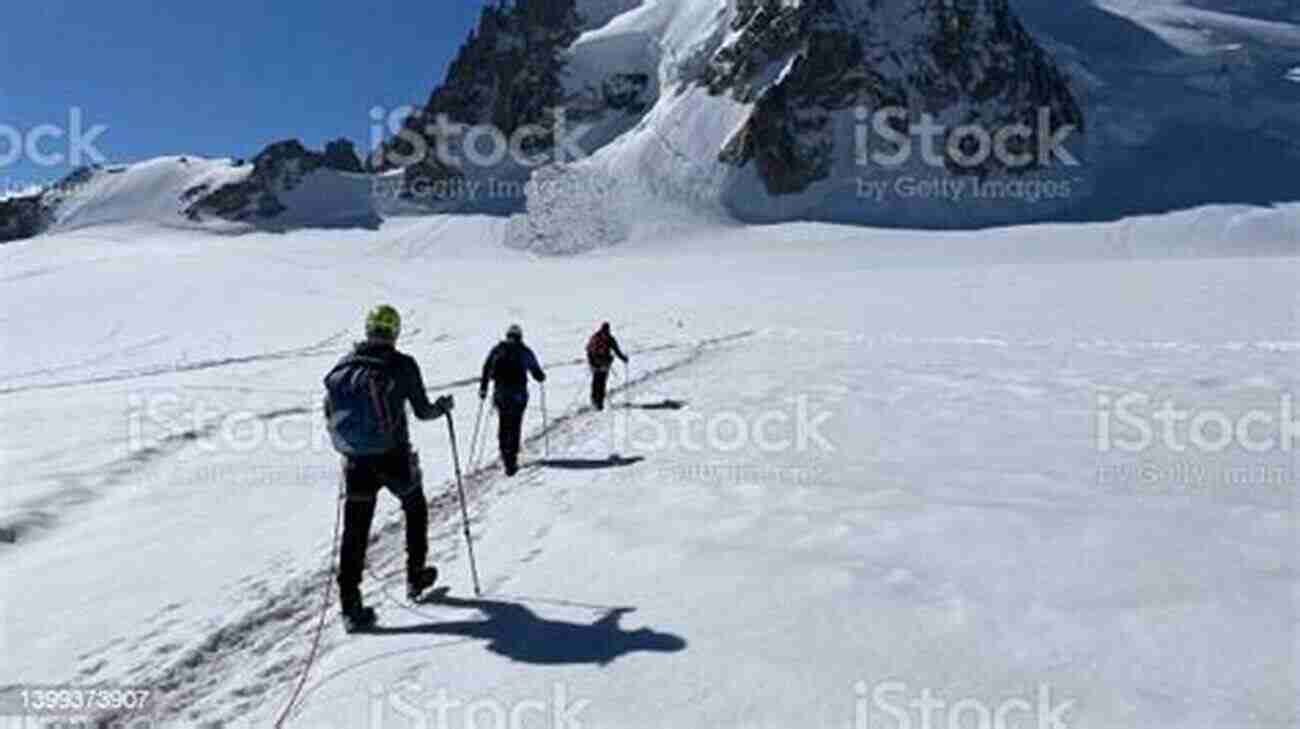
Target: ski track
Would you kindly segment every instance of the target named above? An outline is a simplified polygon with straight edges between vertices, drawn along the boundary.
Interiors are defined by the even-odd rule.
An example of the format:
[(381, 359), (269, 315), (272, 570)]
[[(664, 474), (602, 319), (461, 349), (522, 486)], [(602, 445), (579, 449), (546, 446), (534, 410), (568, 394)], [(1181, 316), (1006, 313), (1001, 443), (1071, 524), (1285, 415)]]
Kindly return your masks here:
[[(39, 529), (50, 530), (57, 525), (58, 515), (93, 501), (99, 496), (104, 488), (121, 484), (129, 478), (159, 460), (177, 452), (189, 444), (214, 433), (219, 426), (216, 421), (199, 428), (168, 436), (155, 444), (135, 451), (129, 455), (105, 465), (79, 471), (59, 474), (52, 477), (63, 484), (56, 492), (18, 505), (18, 515), (0, 523), (0, 542), (14, 544), (29, 533)], [(89, 480), (100, 478), (97, 489), (86, 485)]]
[[(129, 355), (138, 353), (163, 344), (171, 340), (169, 335), (158, 335), (128, 346), (69, 363), (33, 369), (6, 374), (0, 383), (9, 383), (14, 381), (52, 375), (95, 366)], [(103, 344), (115, 337), (121, 326), (120, 321), (108, 336), (91, 346)]]
[[(25, 386), (0, 386), (0, 396), (42, 390), (62, 389), (184, 373), (226, 367), (303, 358), (334, 356), (339, 340), (346, 336), (347, 330), (343, 330), (312, 345), (266, 353), (214, 359), (176, 365), (160, 365), (132, 369), (86, 378)], [(165, 343), (170, 337), (161, 337), (124, 349), (108, 353), (74, 363), (15, 373), (0, 381), (6, 383), (84, 368)], [(254, 392), (276, 392), (299, 394), (306, 390), (271, 389), (237, 386), (187, 385), (184, 389), (206, 389)], [(407, 341), (415, 341), (422, 330), (417, 328), (406, 334)], [(451, 336), (443, 334), (433, 338), (427, 343), (432, 344), (449, 340)]]
[[(103, 496), (107, 489), (127, 483), (131, 477), (182, 451), (189, 446), (213, 435), (221, 428), (223, 418), (217, 417), (199, 427), (168, 435), (151, 445), (133, 450), (127, 455), (103, 465), (81, 470), (56, 474), (53, 478), (61, 483), (60, 489), (50, 494), (17, 505), (18, 515), (0, 521), (0, 543), (15, 544), (25, 537), (39, 530), (50, 530), (57, 526), (59, 516), (76, 507), (84, 506)], [(270, 421), (285, 417), (311, 413), (311, 408), (282, 408), (257, 415), (257, 420)]]
[[(73, 682), (106, 682), (105, 673), (111, 664), (124, 667), (117, 677), (123, 684), (152, 686), (160, 695), (154, 703), (155, 721), (181, 720), (217, 727), (273, 705), (285, 699), (274, 695), (300, 678), (306, 650), (322, 610), (334, 610), (333, 600), (323, 605), (324, 587), (332, 584), (335, 554), (333, 544), (321, 548), (329, 554), (329, 563), (272, 587), (273, 577), (250, 576), (238, 584), (244, 594), (241, 603), (255, 602), (235, 620), (201, 631), (206, 636), (190, 647), (164, 640), (181, 622), (169, 615), (184, 606), (168, 605), (147, 622), (153, 629), (134, 640), (118, 638), (82, 655)], [(420, 608), (390, 593), (388, 586), (403, 571), (403, 526), (400, 514), (372, 530), (365, 599), (372, 604), (381, 602), (424, 617)], [(444, 482), (442, 491), (430, 496), (431, 561), (447, 566), (458, 563), (463, 546), (459, 521), (455, 479)], [(512, 483), (498, 477), (496, 459), (463, 473), (472, 526), (480, 524), (494, 497), (506, 487), (523, 488), (540, 480), (536, 462), (526, 466)], [(696, 364), (709, 351), (754, 337), (753, 329), (683, 344), (666, 344), (635, 350), (642, 354), (691, 347), (682, 357), (641, 373), (609, 391), (613, 396)], [(546, 428), (535, 428), (524, 439), (525, 446), (535, 446), (549, 435), (561, 435), (590, 424), (593, 407), (586, 405), (553, 418)], [(315, 691), (367, 663), (473, 640), (460, 638), (384, 654), (336, 671), (309, 684), (294, 707), (291, 719)], [(170, 438), (143, 460), (127, 458), (116, 478), (124, 479), (141, 466), (179, 450), (209, 433), (195, 432)], [(93, 717), (92, 726), (120, 726), (133, 719), (128, 712), (107, 712)], [(316, 661), (341, 646), (341, 639), (324, 635)], [(478, 377), (452, 380), (429, 389), (446, 389), (478, 382)], [(309, 408), (290, 408), (263, 415), (270, 418), (304, 414)], [(484, 585), (489, 595), (509, 577), (504, 575)], [(572, 606), (602, 611), (606, 606), (565, 603)]]
[[(253, 363), (322, 356), (329, 354), (347, 331), (343, 330), (314, 344), (307, 346), (258, 354), (202, 360), (197, 362), (155, 366), (121, 371), (87, 378), (52, 382), (33, 385), (0, 387), (0, 395), (7, 395), (35, 391), (60, 389), (154, 377)], [(29, 378), (21, 375), (8, 380)]]

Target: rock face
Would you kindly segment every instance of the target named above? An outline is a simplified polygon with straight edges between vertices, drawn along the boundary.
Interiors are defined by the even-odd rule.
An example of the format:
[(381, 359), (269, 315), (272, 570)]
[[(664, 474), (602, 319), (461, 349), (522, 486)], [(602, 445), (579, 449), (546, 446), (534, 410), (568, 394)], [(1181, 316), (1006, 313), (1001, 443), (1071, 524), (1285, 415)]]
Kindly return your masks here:
[(326, 144), (323, 165), (328, 168), (340, 171), (354, 173), (364, 173), (362, 162), (356, 151), (354, 144), (349, 139), (341, 138)]
[[(907, 110), (912, 118), (926, 112), (952, 126), (972, 124), (988, 130), (1023, 124), (1038, 129), (1040, 109), (1049, 109), (1053, 125), (1083, 127), (1082, 113), (1060, 71), (1022, 27), (1004, 0), (736, 0), (730, 21), (731, 39), (716, 51), (695, 80), (714, 95), (725, 94), (754, 105), (751, 115), (720, 152), (721, 161), (741, 168), (753, 163), (770, 195), (796, 194), (830, 175), (833, 158), (854, 156), (853, 142), (835, 134), (832, 116), (837, 112), (895, 107)], [(1028, 166), (1010, 170), (993, 156), (984, 164), (975, 167), (948, 165), (950, 172), (978, 176), (1033, 168)], [(1037, 137), (1021, 140), (1016, 152), (1037, 150)]]
[[(892, 200), (886, 205), (861, 201), (862, 181), (925, 171), (980, 183), (1033, 178), (1053, 128), (1084, 129), (1084, 118), (1064, 75), (1025, 30), (1004, 0), (687, 0), (652, 3), (633, 0), (497, 0), (490, 3), (425, 104), (404, 119), (399, 131), (363, 163), (347, 140), (335, 140), (318, 152), (293, 139), (270, 145), (247, 164), (185, 178), (168, 196), (192, 222), (214, 219), (274, 227), (374, 220), (390, 201), (393, 208), (527, 213), (563, 229), (574, 215), (607, 214), (611, 224), (593, 227), (593, 237), (616, 238), (622, 218), (639, 215), (622, 200), (679, 202), (686, 208), (764, 222), (797, 219), (929, 225), (947, 213), (956, 221), (1011, 220), (994, 201)], [(928, 117), (945, 129), (1020, 130), (1007, 137), (1009, 156), (983, 155), (978, 136), (939, 140), (940, 159), (900, 154), (912, 168), (867, 167), (868, 152), (887, 153), (888, 145), (911, 141), (918, 121)], [(49, 227), (62, 196), (54, 190), (0, 202), (0, 241), (27, 237)], [(557, 210), (562, 201), (523, 183), (532, 180), (575, 191), (582, 204)], [(872, 113), (886, 110), (899, 112), (883, 122)], [(548, 229), (533, 238), (558, 240)]]
[[(580, 34), (586, 19), (579, 13), (575, 0), (518, 0), (511, 5), (488, 5), (483, 10), (478, 24), (450, 64), (444, 82), (433, 90), (426, 103), (403, 121), (402, 130), (372, 155), (366, 167), (375, 172), (404, 168), (407, 194), (416, 187), (489, 173), (464, 159), (464, 135), (457, 131), (444, 136), (439, 120), (448, 125), (490, 126), (509, 139), (526, 127), (530, 133), (520, 136), (512, 157), (538, 158), (554, 149), (557, 125), (568, 123), (595, 123), (610, 114), (635, 118), (645, 112), (653, 101), (649, 74), (614, 69), (603, 78), (574, 87), (566, 77), (567, 53)], [(502, 165), (493, 165), (493, 176), (527, 178), (526, 167), (513, 159)], [(453, 149), (450, 155), (439, 154), (439, 149)]]
[[(948, 130), (969, 125), (989, 132), (1029, 128), (1010, 137), (1003, 156), (981, 154), (979, 139), (958, 139), (957, 154), (944, 153), (939, 172), (981, 181), (1036, 172), (1037, 162), (1006, 161), (1041, 156), (1044, 132), (1069, 127), (1082, 133), (1084, 118), (1063, 73), (1025, 30), (1004, 0), (691, 0), (670, 11), (692, 18), (690, 29), (653, 20), (674, 6), (627, 16), (589, 36), (583, 10), (599, 25), (636, 2), (583, 0), (520, 0), (489, 6), (425, 105), (406, 119), (400, 132), (367, 161), (371, 171), (403, 170), (404, 190), (425, 189), (455, 195), (467, 178), (528, 179), (537, 167), (484, 166), (463, 160), (464, 138), (448, 137), (448, 125), (488, 125), (508, 137), (525, 126), (554, 131), (560, 123), (590, 125), (595, 131), (581, 142), (583, 153), (597, 152), (642, 123), (652, 125), (648, 147), (660, 146), (690, 168), (718, 165), (725, 180), (717, 185), (723, 206), (739, 217), (853, 219), (857, 213), (826, 209), (852, 203), (850, 190), (864, 175), (863, 128), (870, 132), (870, 152), (889, 152), (880, 129), (904, 139), (926, 115)], [(527, 155), (560, 156), (554, 135), (524, 136), (519, 150)], [(702, 91), (697, 111), (684, 110), (672, 100)], [(878, 123), (875, 112), (895, 110), (894, 117)]]
[(213, 190), (204, 184), (187, 190), (182, 197), (182, 202), (187, 205), (183, 214), (192, 221), (200, 221), (208, 216), (226, 220), (248, 222), (275, 218), (287, 209), (280, 199), (281, 195), (298, 187), (307, 176), (323, 168), (344, 172), (362, 172), (362, 165), (351, 142), (342, 138), (328, 144), (324, 153), (308, 150), (299, 140), (288, 140), (271, 144), (253, 159), (251, 175), (241, 181), (220, 186)]
[(89, 181), (101, 168), (97, 166), (86, 166), (75, 170), (57, 183), (37, 193), (0, 200), (0, 244), (34, 237), (44, 232), (53, 224), (57, 207), (64, 198)]
[(42, 194), (11, 198), (0, 202), (0, 244), (29, 238), (41, 233), (51, 223), (51, 211), (45, 203)]
[(577, 38), (580, 21), (573, 0), (521, 0), (512, 7), (489, 5), (484, 8), (478, 24), (450, 64), (444, 82), (433, 90), (426, 104), (404, 121), (404, 133), (391, 140), (372, 159), (371, 169), (384, 170), (423, 163), (445, 167), (432, 157), (437, 138), (432, 131), (440, 114), (455, 124), (474, 125), (491, 124), (508, 136), (526, 124), (548, 126), (554, 121), (549, 110), (562, 104), (564, 96), (560, 75), (563, 67), (562, 51)]

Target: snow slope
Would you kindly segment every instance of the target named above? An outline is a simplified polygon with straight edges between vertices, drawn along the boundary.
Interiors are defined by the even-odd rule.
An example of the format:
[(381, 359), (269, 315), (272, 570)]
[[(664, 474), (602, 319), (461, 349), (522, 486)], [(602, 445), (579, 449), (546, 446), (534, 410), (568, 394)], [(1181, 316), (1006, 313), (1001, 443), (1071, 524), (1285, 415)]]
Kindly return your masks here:
[(85, 181), (75, 186), (60, 198), (52, 231), (58, 232), (99, 225), (129, 222), (180, 225), (183, 221), (180, 214), (184, 192), (197, 185), (218, 185), (239, 180), (249, 171), (233, 166), (230, 160), (204, 160), (175, 156), (158, 158), (138, 164), (104, 169), (91, 173)]
[(285, 209), (273, 218), (247, 220), (235, 223), (215, 218), (202, 219), (186, 214), (193, 203), (208, 192), (247, 181), (253, 171), (252, 165), (227, 159), (211, 159), (170, 155), (134, 164), (84, 169), (44, 192), (44, 203), (52, 212), (53, 221), (46, 232), (61, 233), (104, 225), (142, 225), (205, 230), (222, 233), (245, 232), (257, 229), (286, 229), (306, 227), (366, 226), (378, 218), (371, 177), (323, 168), (309, 173), (291, 189), (276, 189), (277, 198)]
[[(1234, 415), (1295, 392), (1300, 342), (1300, 208), (1215, 208), (1099, 225), (1060, 225), (943, 234), (806, 225), (698, 227), (673, 239), (631, 230), (624, 246), (571, 259), (538, 258), (506, 247), (508, 220), (459, 216), (389, 220), (378, 228), (225, 237), (145, 226), (86, 228), (4, 247), (0, 444), (7, 475), (0, 520), (0, 685), (65, 682), (154, 686), (161, 727), (271, 726), (308, 670), (288, 727), (405, 725), (441, 698), (457, 702), (444, 725), (491, 726), (495, 712), (524, 708), (523, 726), (560, 726), (523, 702), (563, 703), (588, 727), (772, 726), (831, 727), (900, 725), (870, 702), (881, 682), (902, 682), (885, 699), (900, 707), (923, 692), (995, 706), (1048, 689), (1070, 727), (1283, 727), (1296, 725), (1296, 453), (1098, 452), (1097, 397), (1133, 391)], [(365, 589), (387, 632), (345, 638), (326, 596), (338, 462), (319, 435), (319, 378), (355, 335), (362, 311), (383, 298), (407, 315), (403, 346), (419, 358), (432, 391), (457, 395), (456, 422), (486, 600), (471, 599), (443, 423), (414, 428), (432, 502), (432, 551), (454, 599), (430, 606), (409, 606), (401, 594), (400, 514), (384, 496)], [(520, 321), (548, 369), (549, 438), (542, 438), (538, 392), (528, 418), (532, 466), (505, 481), (486, 456), (469, 465), (476, 404), (472, 382), (483, 355), (509, 321)], [(600, 319), (610, 319), (634, 358), (609, 414), (587, 411), (581, 344)], [(791, 426), (802, 412), (820, 427), (801, 444)], [(322, 609), (328, 618), (315, 662), (306, 663)]]
[(1125, 0), (1012, 0), (1012, 6), (1035, 36), (1069, 73), (1089, 118), (1089, 166), (1098, 174), (1095, 192), (1071, 219), (1108, 219), (1136, 212), (1152, 212), (1208, 203), (1264, 204), (1296, 198), (1300, 191), (1291, 172), (1300, 158), (1300, 101), (1286, 75), (1300, 60), (1300, 20), (1291, 3), (1262, 0), (1153, 0), (1133, 3)]

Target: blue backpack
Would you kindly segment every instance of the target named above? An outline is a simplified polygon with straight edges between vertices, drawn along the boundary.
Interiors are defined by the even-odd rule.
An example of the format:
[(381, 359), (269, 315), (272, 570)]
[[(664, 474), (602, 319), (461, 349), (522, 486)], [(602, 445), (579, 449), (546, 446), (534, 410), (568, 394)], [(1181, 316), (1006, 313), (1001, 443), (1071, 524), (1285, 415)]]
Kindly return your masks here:
[(389, 364), (384, 359), (359, 355), (353, 355), (346, 358), (333, 368), (324, 379), (327, 394), (326, 411), (330, 436), (336, 450), (346, 456), (362, 456), (386, 453), (398, 448), (396, 419), (391, 410), (391, 394), (395, 384), (389, 373)]

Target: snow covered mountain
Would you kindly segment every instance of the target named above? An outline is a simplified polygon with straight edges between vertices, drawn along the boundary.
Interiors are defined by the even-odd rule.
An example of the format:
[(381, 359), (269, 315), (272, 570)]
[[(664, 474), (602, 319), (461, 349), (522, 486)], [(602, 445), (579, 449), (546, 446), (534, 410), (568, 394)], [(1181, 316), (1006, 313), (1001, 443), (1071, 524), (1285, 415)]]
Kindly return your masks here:
[[(508, 132), (549, 118), (546, 109), (563, 107), (573, 119), (592, 124), (580, 158), (525, 171), (507, 166), (419, 169), (417, 174), (485, 179), (529, 175), (533, 181), (515, 244), (542, 250), (577, 250), (617, 238), (643, 218), (639, 210), (672, 201), (683, 218), (708, 217), (764, 222), (804, 219), (896, 226), (960, 227), (1045, 220), (1101, 220), (1216, 203), (1270, 204), (1300, 197), (1290, 169), (1300, 157), (1300, 109), (1291, 77), (1300, 61), (1300, 22), (1266, 3), (1236, 3), (1214, 11), (1175, 2), (1145, 6), (1028, 0), (794, 0), (653, 0), (613, 3), (557, 1), (490, 10), (430, 102), (408, 123), (408, 131), (424, 130), (438, 113), (468, 125), (491, 120)], [(954, 137), (960, 125), (973, 125), (993, 138), (1021, 127), (1032, 133), (1008, 136), (1012, 165), (1001, 155), (979, 155), (979, 137)], [(944, 131), (936, 137), (939, 160), (925, 159), (918, 132), (926, 113)], [(873, 155), (897, 150), (889, 130), (913, 133), (911, 153), (881, 165)], [(543, 41), (530, 42), (523, 19), (539, 12), (552, 19)], [(875, 113), (894, 108), (907, 113), (877, 129)], [(482, 209), (484, 200), (461, 197), (462, 209)]]
[(1300, 87), (1292, 77), (1300, 62), (1300, 5), (1272, 0), (1151, 0), (1139, 3), (1110, 0), (1012, 0), (1012, 5), (1030, 31), (1065, 70), (1089, 121), (1087, 168), (1095, 188), (1072, 207), (1069, 218), (1094, 220), (1220, 203), (1263, 205), (1300, 198), (1300, 185), (1293, 171), (1300, 162)]
[[(575, 176), (576, 208), (586, 212), (626, 205), (642, 191), (691, 199), (694, 207), (713, 207), (742, 219), (776, 220), (806, 218), (859, 222), (942, 223), (960, 206), (917, 203), (881, 216), (859, 194), (865, 170), (865, 136), (875, 112), (895, 108), (903, 114), (890, 123), (903, 130), (911, 117), (926, 113), (943, 126), (975, 125), (992, 130), (1017, 126), (1033, 129), (1011, 146), (1017, 155), (1036, 148), (1062, 127), (1083, 131), (1086, 123), (1064, 76), (1021, 26), (1004, 0), (952, 3), (929, 0), (659, 0), (637, 4), (622, 13), (572, 0), (529, 0), (504, 8), (490, 7), (449, 70), (447, 79), (374, 161), (380, 170), (390, 166), (393, 155), (409, 164), (410, 175), (439, 179), (527, 174), (529, 170), (456, 166), (439, 157), (440, 116), (464, 125), (491, 123), (508, 136), (528, 125), (586, 124), (578, 158), (559, 170)], [(963, 166), (945, 158), (939, 171), (965, 180), (1032, 176), (1039, 164), (1014, 168), (987, 154), (982, 161)], [(553, 152), (554, 136), (540, 140), (529, 152)], [(555, 202), (542, 195), (541, 207), (551, 211)], [(906, 170), (934, 173), (919, 162)], [(619, 180), (615, 188), (589, 181)], [(542, 176), (555, 181), (554, 168)]]
[(329, 144), (324, 153), (307, 150), (296, 139), (273, 144), (251, 161), (173, 156), (131, 165), (85, 167), (43, 190), (0, 201), (0, 242), (97, 225), (131, 223), (228, 231), (306, 227), (373, 226), (380, 220), (373, 204), (371, 176), (362, 173), (361, 163), (346, 140)]
[[(170, 160), (92, 171), (44, 193), (0, 201), (0, 241), (96, 222), (142, 218), (169, 225), (278, 229), (373, 224), (382, 216), (450, 211), (511, 216), (507, 245), (542, 252), (576, 252), (623, 241), (633, 228), (677, 222), (810, 220), (899, 227), (956, 228), (1041, 221), (1094, 221), (1215, 204), (1269, 205), (1300, 198), (1293, 170), (1300, 157), (1300, 18), (1266, 0), (1130, 3), (1041, 0), (520, 0), (489, 4), (447, 71), (446, 78), (362, 166), (344, 142), (314, 153), (293, 142), (273, 145), (247, 165)], [(118, 192), (155, 193), (143, 210)], [(649, 221), (645, 209), (673, 211)], [(494, 148), (493, 134), (511, 142)]]

